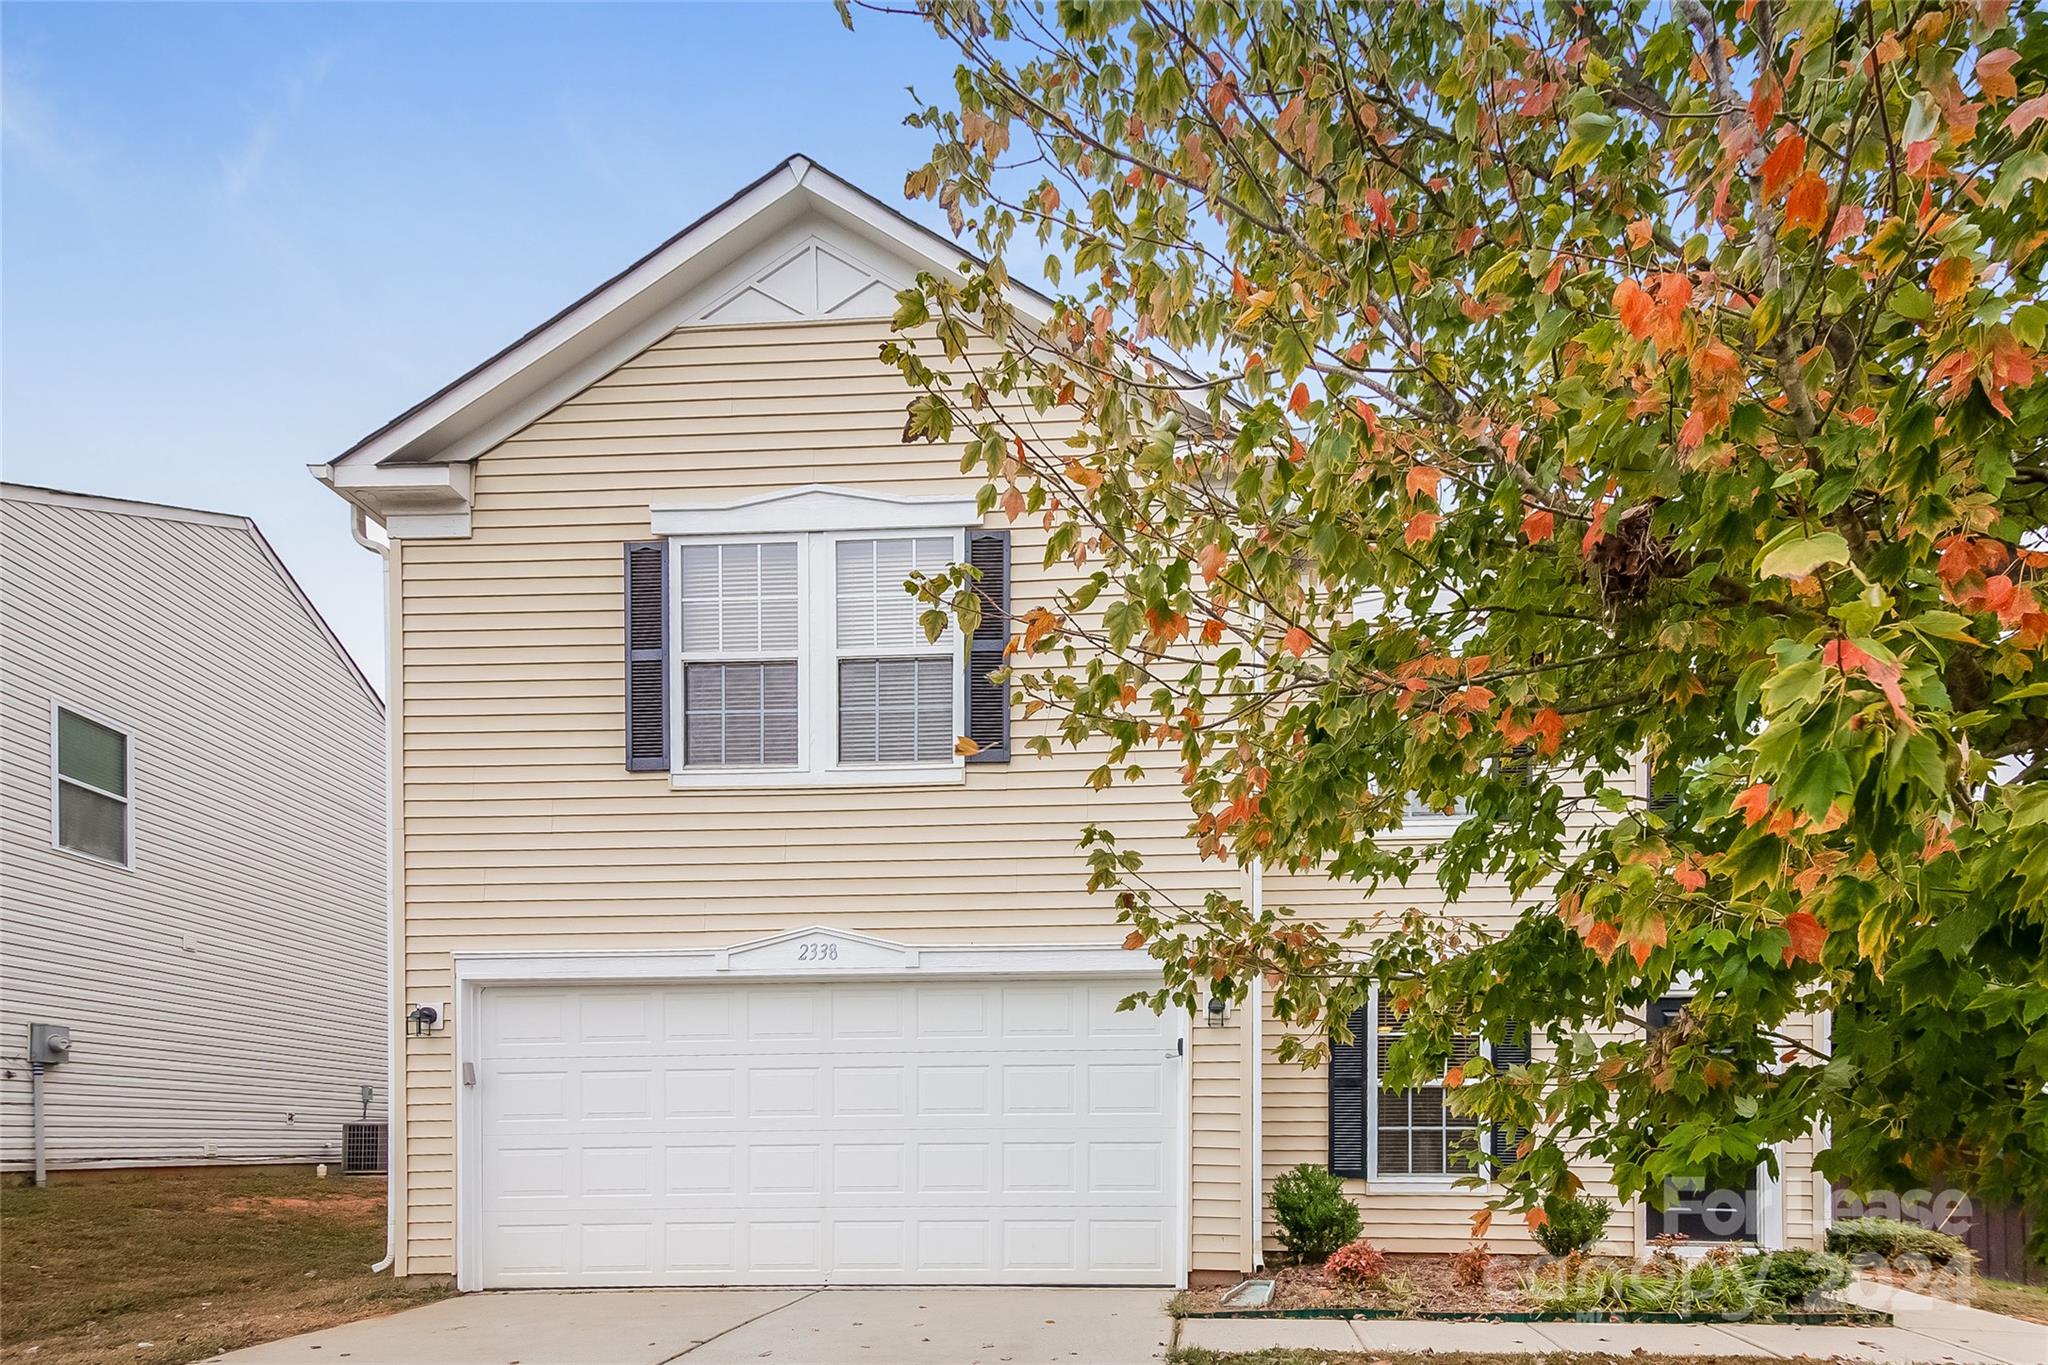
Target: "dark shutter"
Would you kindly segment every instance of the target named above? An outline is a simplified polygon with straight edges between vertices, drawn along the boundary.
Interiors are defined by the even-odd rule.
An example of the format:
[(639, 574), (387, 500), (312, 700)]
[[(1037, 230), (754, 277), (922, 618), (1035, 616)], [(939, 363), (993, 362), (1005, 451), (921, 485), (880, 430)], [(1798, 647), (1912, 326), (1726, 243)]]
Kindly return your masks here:
[[(1505, 1072), (1515, 1067), (1529, 1065), (1533, 1056), (1533, 1034), (1531, 1028), (1518, 1020), (1508, 1020), (1501, 1037), (1493, 1042), (1490, 1050), (1493, 1069), (1497, 1072)], [(1489, 1137), (1490, 1155), (1495, 1163), (1501, 1165), (1511, 1164), (1517, 1159), (1519, 1146), (1530, 1134), (1530, 1129), (1520, 1125), (1497, 1124), (1492, 1127)]]
[(1006, 668), (1005, 648), (1010, 634), (1009, 604), (1010, 535), (1007, 529), (968, 532), (968, 563), (980, 573), (978, 588), (984, 598), (980, 621), (970, 643), (968, 658), (967, 735), (978, 747), (967, 763), (1007, 762), (1010, 757), (1010, 711), (1008, 683), (990, 681), (988, 674)]
[(1366, 1173), (1366, 1051), (1372, 1044), (1369, 1009), (1361, 1008), (1352, 1013), (1348, 1023), (1353, 1038), (1349, 1043), (1331, 1040), (1329, 1067), (1329, 1170), (1336, 1175), (1363, 1177)]
[(655, 771), (669, 768), (667, 659), (668, 601), (668, 553), (666, 541), (627, 542), (624, 547), (625, 653), (625, 735), (626, 769), (633, 771)]

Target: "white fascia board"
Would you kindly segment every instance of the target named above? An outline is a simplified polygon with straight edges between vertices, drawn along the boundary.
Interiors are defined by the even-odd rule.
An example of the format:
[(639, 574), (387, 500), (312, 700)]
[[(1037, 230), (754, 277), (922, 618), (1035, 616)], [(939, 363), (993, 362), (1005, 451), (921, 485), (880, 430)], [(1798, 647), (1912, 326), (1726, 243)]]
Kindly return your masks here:
[(782, 492), (722, 503), (656, 504), (650, 508), (651, 529), (658, 536), (676, 536), (847, 531), (953, 530), (981, 523), (975, 498), (952, 495), (920, 496), (895, 495), (823, 485), (810, 485)]
[[(328, 466), (333, 470), (377, 464), (406, 451), (436, 462), (472, 460), (672, 329), (678, 301), (696, 294), (717, 271), (807, 212), (817, 213), (889, 253), (953, 278), (969, 255), (964, 248), (894, 212), (804, 158), (796, 157), (635, 267), (385, 430), (369, 438)], [(1007, 293), (1018, 314), (1041, 326), (1051, 316), (1051, 301), (1015, 285)], [(524, 380), (529, 391), (495, 405), (491, 400)]]
[(574, 307), (540, 331), (506, 351), (386, 431), (370, 438), (333, 464), (335, 469), (367, 464), (374, 465), (427, 436), (572, 342), (589, 339), (591, 333), (646, 298), (648, 293), (797, 189), (800, 180), (787, 164), (756, 187), (720, 208), (690, 231)]

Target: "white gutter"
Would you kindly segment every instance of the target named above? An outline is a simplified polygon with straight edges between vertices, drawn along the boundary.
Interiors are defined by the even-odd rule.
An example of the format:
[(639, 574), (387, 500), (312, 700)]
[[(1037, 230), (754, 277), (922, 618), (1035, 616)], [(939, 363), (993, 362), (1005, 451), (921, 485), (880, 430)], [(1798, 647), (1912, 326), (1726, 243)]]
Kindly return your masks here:
[[(368, 537), (366, 511), (351, 503), (351, 537), (361, 547), (381, 557), (387, 618), (386, 701), (387, 727), (386, 833), (387, 839), (387, 1008), (384, 1013), (387, 1059), (387, 1135), (393, 1131), (398, 1103), (397, 1031), (392, 1012), (399, 997), (397, 913), (398, 891), (396, 732), (397, 662), (389, 616), (392, 579), (389, 547)], [(396, 1261), (398, 1199), (392, 1182), (394, 1143), (387, 1142), (387, 1191), (386, 1245), (384, 1257), (368, 1269), (374, 1274), (388, 1270)]]

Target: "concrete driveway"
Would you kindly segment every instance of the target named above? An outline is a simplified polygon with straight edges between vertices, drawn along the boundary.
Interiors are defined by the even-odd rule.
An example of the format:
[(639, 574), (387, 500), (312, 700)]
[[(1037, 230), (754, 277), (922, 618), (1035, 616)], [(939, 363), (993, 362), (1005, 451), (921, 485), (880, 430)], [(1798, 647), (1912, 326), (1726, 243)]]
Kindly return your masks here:
[(1161, 1290), (1025, 1288), (1021, 1289), (650, 1290), (468, 1294), (382, 1318), (348, 1324), (216, 1358), (239, 1365), (313, 1361), (354, 1365), (699, 1365), (770, 1362), (782, 1365), (1076, 1365), (1138, 1365), (1163, 1358), (1171, 1327)]

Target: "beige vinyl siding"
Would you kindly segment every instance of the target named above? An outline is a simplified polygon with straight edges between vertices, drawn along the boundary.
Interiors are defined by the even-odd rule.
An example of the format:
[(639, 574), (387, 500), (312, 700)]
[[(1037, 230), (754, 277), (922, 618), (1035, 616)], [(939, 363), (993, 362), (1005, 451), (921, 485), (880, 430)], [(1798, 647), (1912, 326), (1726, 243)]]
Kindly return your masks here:
[[(1372, 923), (1377, 915), (1390, 928), (1409, 907), (1420, 907), (1499, 931), (1511, 925), (1522, 907), (1501, 883), (1477, 880), (1456, 906), (1444, 907), (1441, 893), (1424, 872), (1409, 887), (1389, 886), (1368, 897), (1358, 886), (1309, 875), (1267, 873), (1264, 883), (1268, 906), (1286, 906), (1295, 916), (1335, 927), (1357, 918)], [(1261, 1189), (1269, 1197), (1274, 1179), (1301, 1162), (1328, 1163), (1328, 1067), (1307, 1068), (1277, 1059), (1276, 1048), (1287, 1029), (1268, 1016), (1262, 1077), (1264, 1142)], [(1471, 1215), (1485, 1204), (1485, 1190), (1445, 1186), (1436, 1192), (1390, 1191), (1356, 1179), (1345, 1182), (1361, 1210), (1364, 1235), (1389, 1252), (1457, 1251), (1471, 1242)], [(1812, 1139), (1786, 1144), (1781, 1159), (1785, 1241), (1788, 1246), (1818, 1246), (1824, 1225), (1817, 1222)], [(1641, 1208), (1618, 1205), (1601, 1250), (1627, 1254), (1643, 1245)], [(1493, 1222), (1487, 1242), (1498, 1252), (1532, 1253), (1538, 1249), (1518, 1216), (1505, 1215)], [(1587, 1158), (1574, 1164), (1588, 1194), (1615, 1199), (1610, 1168)], [(1280, 1253), (1268, 1218), (1263, 1249), (1269, 1257)], [(1539, 1056), (1547, 1050), (1541, 1035), (1534, 1042)]]
[[(199, 514), (142, 515), (38, 497), (30, 490), (0, 502), (5, 649), (0, 655), (0, 845), (6, 864), (0, 987), (0, 1058), (6, 1068), (0, 1139), (7, 1169), (29, 1164), (26, 1025), (43, 1020), (73, 1027), (73, 1059), (48, 1074), (47, 1158), (53, 1168), (194, 1162), (334, 1159), (342, 1121), (360, 1117), (359, 1085), (374, 1086), (373, 1118), (385, 1111), (385, 796), (382, 710), (243, 520)], [(115, 867), (51, 848), (51, 702), (65, 703), (129, 732), (132, 868)]]
[[(1098, 759), (1071, 753), (968, 768), (965, 786), (671, 791), (667, 773), (628, 773), (623, 766), (621, 543), (650, 537), (649, 504), (723, 501), (816, 483), (917, 494), (976, 490), (954, 446), (905, 445), (900, 438), (909, 389), (876, 357), (888, 325), (869, 321), (678, 330), (478, 460), (469, 539), (405, 542), (396, 563), (406, 998), (450, 1001), (455, 950), (629, 950), (729, 944), (818, 922), (909, 942), (1060, 943), (1120, 941), (1108, 899), (1088, 896), (1077, 838), (1086, 822), (1104, 822), (1147, 852), (1150, 874), (1174, 893), (1195, 896), (1238, 875), (1195, 859), (1170, 761), (1161, 781), (1091, 793), (1082, 781)], [(451, 1048), (446, 1034), (406, 1043), (406, 1272), (453, 1271)], [(1217, 1115), (1244, 1095), (1243, 1054), (1199, 1038), (1191, 1056), (1198, 1113), (1192, 1159), (1198, 1268), (1243, 1259), (1244, 1182), (1221, 1178), (1244, 1139)], [(1043, 531), (1028, 519), (1014, 527), (1012, 609), (1044, 596)]]

